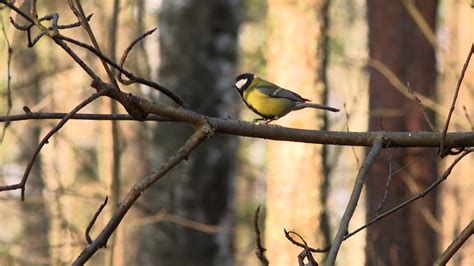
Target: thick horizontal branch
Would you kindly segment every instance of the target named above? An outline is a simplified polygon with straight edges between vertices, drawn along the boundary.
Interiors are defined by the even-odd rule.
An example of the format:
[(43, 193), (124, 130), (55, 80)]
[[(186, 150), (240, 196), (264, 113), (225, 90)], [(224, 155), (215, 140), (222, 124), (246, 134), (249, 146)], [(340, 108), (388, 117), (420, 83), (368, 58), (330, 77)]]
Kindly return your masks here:
[[(207, 117), (184, 108), (174, 107), (149, 102), (142, 99), (141, 104), (146, 111), (151, 113), (146, 117), (145, 121), (167, 121), (186, 122), (197, 126), (204, 118), (216, 126), (216, 133), (220, 133), (267, 139), (311, 143), (334, 145), (363, 146), (372, 146), (376, 138), (380, 136), (385, 138), (384, 147), (440, 147), (441, 132), (387, 132), (383, 131), (375, 132), (320, 131), (289, 128), (275, 125), (258, 124), (235, 120)], [(474, 147), (474, 132), (456, 132), (454, 133), (448, 133), (446, 137), (446, 146), (450, 148)], [(0, 122), (9, 122), (27, 120), (52, 119), (62, 119), (67, 113), (40, 113), (32, 112), (24, 114), (5, 116), (0, 116)], [(117, 120), (134, 121), (135, 119), (129, 115), (125, 114), (75, 114), (69, 119), (84, 120)]]
[[(441, 133), (437, 132), (388, 132), (384, 131), (376, 132), (358, 132), (309, 130), (289, 128), (275, 125), (258, 124), (234, 120), (206, 117), (197, 113), (181, 107), (174, 107), (156, 103), (152, 103), (144, 99), (140, 99), (139, 105), (145, 112), (158, 115), (176, 120), (190, 123), (195, 125), (199, 125), (202, 119), (206, 119), (215, 126), (216, 133), (220, 133), (275, 140), (334, 145), (363, 146), (372, 146), (375, 141), (378, 137), (384, 137), (384, 147), (439, 147), (441, 138)], [(456, 132), (447, 134), (445, 147), (449, 148), (461, 148), (474, 146), (474, 132)]]

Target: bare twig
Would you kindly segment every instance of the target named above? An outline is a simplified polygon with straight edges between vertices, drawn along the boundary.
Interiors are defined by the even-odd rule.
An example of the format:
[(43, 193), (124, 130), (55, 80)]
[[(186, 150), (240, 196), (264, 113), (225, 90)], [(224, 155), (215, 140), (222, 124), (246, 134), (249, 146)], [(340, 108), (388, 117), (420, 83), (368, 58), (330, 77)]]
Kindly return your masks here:
[[(58, 29), (67, 29), (74, 28), (78, 27), (82, 25), (80, 21), (74, 23), (63, 25), (58, 25)], [(92, 13), (90, 14), (86, 17), (87, 21), (90, 21), (91, 17), (92, 19), (93, 13)]]
[[(452, 170), (459, 161), (465, 156), (474, 151), (474, 149), (470, 148), (472, 149), (467, 149), (460, 154), (450, 165), (443, 173), (443, 174), (436, 179), (433, 183), (424, 190), (415, 195), (411, 198), (391, 209), (370, 220), (370, 221), (344, 236), (343, 241), (355, 235), (378, 221), (383, 219), (401, 209), (419, 199), (423, 197), (440, 184), (449, 176)], [(316, 248), (308, 247), (313, 252), (327, 252), (331, 248), (331, 244), (330, 246), (323, 248)], [(285, 236), (294, 244), (301, 247), (304, 247), (304, 244), (300, 243), (292, 238), (288, 235)]]
[[(408, 98), (412, 98), (412, 96), (409, 92), (409, 88), (404, 84), (390, 68), (382, 62), (372, 58), (367, 59), (367, 65), (372, 67), (385, 77), (390, 84), (401, 94)], [(428, 97), (418, 93), (414, 92), (418, 99), (420, 99), (421, 103), (428, 108), (440, 115), (445, 115), (443, 107), (432, 99)]]
[[(111, 121), (112, 147), (113, 160), (112, 161), (112, 183), (111, 187), (112, 193), (112, 203), (115, 207), (119, 203), (121, 187), (121, 170), (120, 172), (121, 164), (122, 152), (120, 138), (120, 130), (118, 121)], [(120, 0), (113, 0), (112, 16), (109, 31), (109, 53), (113, 61), (116, 61), (117, 39), (119, 19)], [(119, 233), (113, 235), (110, 247), (110, 265), (114, 265), (117, 238)], [(119, 89), (119, 85), (115, 77), (115, 69), (110, 69), (108, 65), (102, 60), (102, 62), (108, 71), (110, 81)], [(118, 114), (118, 103), (115, 101), (110, 101), (110, 110), (112, 114)]]
[(416, 6), (413, 0), (402, 0), (401, 2), (414, 21), (417, 25), (420, 30), (431, 45), (435, 50), (439, 48), (438, 39), (435, 33), (432, 29), (432, 28), (427, 22)]
[(320, 249), (322, 248), (313, 248), (306, 245), (308, 244), (304, 243), (301, 243), (296, 240), (292, 237), (291, 238), (290, 232), (291, 232), (295, 233), (292, 231), (286, 231), (286, 229), (284, 229), (285, 236), (289, 241), (295, 245), (300, 247), (305, 248), (307, 247), (309, 251), (314, 252), (320, 253), (324, 253), (329, 251), (331, 246), (330, 245), (327, 247)]
[(337, 232), (334, 240), (331, 246), (325, 265), (334, 265), (336, 257), (342, 242), (347, 234), (348, 230), (348, 226), (356, 207), (359, 200), (362, 189), (366, 175), (373, 162), (383, 147), (384, 141), (383, 137), (378, 137), (375, 141), (365, 160), (363, 164), (359, 170), (349, 202), (340, 223), (339, 228)]
[[(350, 116), (346, 109), (346, 105), (344, 102), (343, 108), (344, 106), (344, 111), (346, 118), (346, 132), (350, 132), (349, 123)], [(357, 166), (358, 168), (360, 165), (360, 160), (357, 154), (354, 146), (351, 146), (351, 149), (355, 158)]]
[(309, 263), (305, 265), (308, 266), (318, 266), (318, 264), (314, 258), (312, 252), (311, 254), (312, 251), (308, 245), (308, 244), (301, 235), (294, 231), (286, 231), (286, 229), (283, 229), (284, 232), (287, 239), (292, 239), (289, 241), (295, 241), (290, 235), (290, 234), (294, 234), (295, 235), (303, 242), (302, 246), (303, 250), (298, 255), (298, 265), (301, 266), (305, 266), (304, 259), (307, 258)]
[(408, 89), (410, 94), (411, 94), (413, 100), (417, 105), (422, 113), (428, 125), (433, 132), (437, 132), (438, 131), (431, 120), (421, 101), (417, 96), (413, 89), (409, 86), (407, 86)]
[[(69, 114), (67, 113), (57, 113), (35, 112), (31, 112), (23, 114), (4, 116), (0, 116), (0, 122), (10, 123), (15, 121), (34, 120), (62, 119)], [(133, 117), (128, 114), (106, 114), (84, 113), (77, 113), (70, 117), (71, 120), (81, 120), (114, 121), (139, 121)], [(144, 121), (158, 121), (162, 122), (177, 121), (175, 120), (153, 114), (149, 114)]]
[(139, 180), (132, 188), (127, 195), (122, 201), (109, 221), (94, 241), (84, 249), (82, 253), (77, 257), (73, 264), (74, 265), (82, 265), (89, 260), (91, 256), (97, 252), (97, 250), (104, 246), (110, 237), (134, 203), (142, 194), (145, 190), (161, 178), (170, 170), (183, 160), (188, 157), (190, 153), (206, 139), (213, 135), (214, 131), (213, 127), (208, 123), (203, 120), (201, 125), (188, 140), (183, 146), (155, 171)]
[[(0, 0), (0, 3), (3, 3), (10, 8), (26, 19), (30, 24), (24, 26), (16, 24), (11, 18), (12, 23), (16, 27), (21, 30), (27, 31), (29, 39), (31, 43), (30, 30), (33, 25), (35, 25), (39, 28), (41, 32), (51, 38), (69, 54), (84, 70), (94, 81), (100, 81), (99, 77), (64, 41), (70, 42), (79, 46), (87, 49), (92, 52), (100, 58), (102, 62), (106, 62), (121, 72), (129, 78), (134, 80), (138, 83), (151, 87), (161, 92), (177, 103), (179, 105), (185, 107), (186, 105), (182, 99), (171, 91), (155, 82), (136, 76), (134, 74), (123, 69), (115, 62), (107, 57), (99, 50), (91, 46), (70, 38), (64, 36), (57, 32), (49, 32), (46, 27), (45, 27), (40, 24), (35, 24), (35, 20), (27, 14), (12, 4), (4, 0)], [(75, 8), (75, 9), (82, 25), (89, 26), (88, 21), (83, 12), (80, 11), (79, 8)], [(75, 7), (77, 6), (72, 1), (80, 2), (77, 0), (70, 0), (70, 4)], [(115, 84), (115, 88), (118, 88), (118, 84)]]
[[(7, 117), (10, 113), (12, 108), (12, 103), (11, 82), (11, 60), (13, 52), (4, 24), (2, 12), (0, 12), (0, 18), (2, 30), (7, 50), (7, 82), (6, 86), (7, 92), (7, 108), (6, 113)], [(0, 139), (0, 143), (3, 142), (4, 137), (7, 129), (9, 125), (9, 123), (5, 123), (2, 132)]]
[(406, 201), (372, 219), (364, 225), (358, 228), (351, 233), (347, 234), (346, 239), (354, 235), (373, 224), (397, 211), (419, 199), (422, 198), (432, 190), (435, 188), (445, 180), (447, 179), (455, 165), (465, 156), (474, 151), (473, 149), (467, 149), (458, 156), (443, 173), (443, 174), (436, 179), (432, 184), (425, 189)]
[(450, 153), (449, 149), (445, 150), (445, 142), (446, 134), (448, 129), (452, 114), (455, 108), (455, 105), (460, 88), (466, 71), (470, 61), (471, 57), (474, 52), (474, 43), (473, 43), (470, 50), (465, 62), (459, 78), (457, 84), (454, 94), (451, 106), (445, 124), (444, 128), (442, 132), (442, 137), (441, 139), (439, 153), (441, 157), (443, 157)]
[(448, 247), (440, 256), (435, 262), (434, 265), (440, 266), (442, 265), (446, 265), (447, 263), (451, 258), (457, 251), (474, 233), (474, 222), (472, 219), (470, 222), (464, 229), (453, 241)]
[[(128, 55), (134, 46), (146, 37), (156, 31), (157, 28), (154, 28), (146, 32), (134, 40), (125, 50), (121, 58), (120, 62), (120, 66), (122, 69), (125, 62)], [(122, 78), (122, 72), (119, 72), (117, 76), (118, 80), (123, 84), (125, 85), (129, 85), (135, 83), (136, 81), (132, 79), (126, 80)]]
[(68, 120), (75, 114), (84, 107), (98, 98), (106, 94), (107, 92), (106, 90), (102, 90), (93, 94), (83, 101), (64, 117), (61, 120), (54, 128), (50, 130), (46, 136), (40, 142), (27, 166), (23, 176), (20, 182), (12, 185), (0, 186), (0, 191), (21, 189), (21, 200), (24, 201), (24, 196), (26, 185), (27, 180), (30, 172), (39, 153), (44, 145), (48, 143), (50, 138), (65, 125)]
[[(101, 53), (102, 53), (100, 47), (90, 26), (84, 11), (80, 2), (80, 0), (69, 0), (69, 5), (71, 9), (78, 19), (82, 26), (86, 31), (95, 49)], [(102, 64), (108, 76), (110, 81), (114, 86), (116, 90), (120, 90), (120, 89), (116, 80), (109, 66), (106, 61), (102, 58), (100, 58)]]
[(255, 253), (262, 265), (269, 265), (269, 262), (265, 254), (266, 248), (264, 248), (262, 244), (261, 233), (258, 222), (260, 210), (260, 205), (259, 205), (256, 210), (254, 214), (254, 219), (253, 221), (256, 238), (256, 249)]
[(92, 229), (98, 217), (102, 211), (105, 206), (107, 205), (108, 200), (108, 196), (106, 196), (104, 200), (99, 207), (95, 213), (93, 217), (89, 223), (85, 231), (85, 237), (88, 244), (91, 244), (93, 241), (91, 237), (90, 236), (90, 232)]
[(393, 148), (390, 155), (388, 159), (388, 163), (389, 171), (386, 184), (382, 201), (381, 201), (376, 210), (375, 215), (377, 216), (380, 212), (385, 204), (388, 198), (389, 191), (391, 184), (392, 176), (393, 178), (394, 174), (392, 171), (392, 162), (395, 151), (396, 148)]
[(72, 43), (78, 46), (88, 50), (97, 56), (101, 58), (113, 67), (129, 78), (129, 79), (141, 84), (148, 86), (162, 93), (171, 99), (180, 106), (185, 107), (186, 105), (180, 97), (176, 95), (170, 90), (153, 81), (137, 76), (123, 68), (118, 64), (110, 59), (99, 51), (98, 51), (93, 47), (89, 45), (63, 35), (59, 35), (58, 38), (61, 40)]
[(198, 222), (178, 215), (166, 213), (166, 209), (162, 209), (156, 214), (152, 216), (149, 216), (133, 220), (130, 224), (133, 225), (144, 225), (154, 223), (166, 222), (170, 222), (202, 232), (210, 234), (214, 234), (222, 231), (222, 227), (218, 225), (208, 224)]
[(463, 108), (465, 116), (470, 126), (472, 132), (473, 130), (474, 132), (474, 124), (470, 117), (468, 112), (466, 106), (463, 105)]

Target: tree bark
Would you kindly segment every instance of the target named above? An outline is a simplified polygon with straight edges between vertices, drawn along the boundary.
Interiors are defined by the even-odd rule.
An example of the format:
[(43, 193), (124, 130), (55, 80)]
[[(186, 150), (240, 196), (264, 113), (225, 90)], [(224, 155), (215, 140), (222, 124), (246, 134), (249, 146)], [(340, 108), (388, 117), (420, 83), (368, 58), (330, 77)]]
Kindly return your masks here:
[[(321, 197), (321, 189), (323, 182), (322, 146), (304, 144), (300, 143), (268, 141), (267, 213), (265, 235), (265, 246), (268, 250), (268, 257), (271, 264), (280, 265), (295, 265), (297, 261), (297, 256), (302, 250), (289, 243), (282, 232), (284, 228), (298, 232), (307, 242), (317, 246), (324, 245), (324, 236), (321, 224), (321, 219), (323, 212)], [(325, 89), (321, 75), (323, 66), (322, 31), (324, 1), (276, 1), (268, 0), (268, 21), (269, 31), (267, 57), (268, 79), (283, 87), (294, 91), (315, 102), (323, 103)], [(318, 129), (324, 128), (323, 110), (305, 109), (290, 114), (273, 123), (297, 128)]]
[[(368, 0), (369, 50), (370, 57), (383, 63), (401, 80), (406, 83), (417, 92), (428, 97), (433, 97), (435, 92), (436, 78), (435, 51), (400, 1), (379, 0)], [(426, 214), (437, 217), (437, 191), (433, 191), (415, 204), (400, 211), (387, 220), (383, 220), (368, 229), (366, 252), (366, 265), (431, 265), (436, 258), (437, 250), (437, 234), (426, 218)], [(436, 150), (432, 149), (428, 151), (418, 148), (393, 150), (393, 158), (389, 161), (386, 156), (379, 156), (372, 167), (367, 182), (367, 219), (373, 218), (374, 213), (382, 199), (389, 171), (389, 163), (396, 169), (405, 166), (414, 159), (419, 159), (415, 164), (393, 177), (386, 206), (386, 209), (406, 199), (432, 182), (437, 176)], [(406, 131), (416, 131), (429, 130), (422, 113), (413, 101), (403, 96), (390, 84), (386, 78), (375, 69), (370, 69), (369, 91), (370, 97), (370, 116), (369, 130)], [(437, 6), (437, 0), (417, 1), (416, 7), (434, 32)], [(434, 122), (434, 115), (430, 111), (429, 116)]]
[[(182, 226), (174, 222), (164, 222), (148, 225), (143, 228), (139, 258), (140, 265), (231, 265), (233, 261), (230, 206), (233, 192), (232, 186), (234, 173), (237, 143), (235, 138), (228, 136), (216, 136), (194, 151), (186, 163), (169, 173), (164, 180), (151, 187), (145, 195), (146, 200), (145, 215), (152, 215), (161, 210), (196, 222), (220, 227), (218, 233), (210, 233)], [(235, 92), (231, 88), (237, 56), (236, 42), (238, 22), (236, 13), (238, 9), (236, 1), (216, 0), (205, 2), (193, 0), (191, 1), (163, 1), (159, 15), (160, 57), (159, 82), (181, 96), (192, 109), (213, 116), (226, 117), (230, 114), (226, 111)], [(154, 164), (161, 163), (182, 144), (192, 134), (192, 129), (185, 125), (159, 124), (154, 139), (158, 156), (153, 160)]]
[[(446, 2), (446, 10), (442, 19), (443, 23), (440, 27), (440, 31), (446, 32), (446, 39), (445, 53), (441, 54), (444, 63), (439, 68), (443, 75), (439, 82), (439, 87), (443, 89), (439, 91), (439, 97), (445, 106), (449, 106), (452, 100), (454, 89), (474, 38), (472, 27), (465, 27), (474, 23), (473, 9), (464, 1), (460, 0)], [(446, 249), (453, 240), (474, 217), (474, 207), (472, 203), (474, 187), (474, 179), (471, 175), (474, 171), (474, 156), (466, 156), (453, 171), (448, 182), (444, 185), (440, 195), (442, 211), (441, 215), (443, 234), (441, 244), (441, 250)], [(474, 116), (473, 100), (474, 96), (474, 71), (472, 58), (459, 93), (455, 111), (450, 124), (449, 130), (472, 131), (473, 126), (466, 118), (466, 112), (472, 120)], [(450, 265), (474, 265), (474, 257), (472, 253), (474, 249), (474, 241), (470, 240), (463, 245), (450, 260)], [(453, 159), (449, 158), (441, 164), (441, 169), (447, 167)]]

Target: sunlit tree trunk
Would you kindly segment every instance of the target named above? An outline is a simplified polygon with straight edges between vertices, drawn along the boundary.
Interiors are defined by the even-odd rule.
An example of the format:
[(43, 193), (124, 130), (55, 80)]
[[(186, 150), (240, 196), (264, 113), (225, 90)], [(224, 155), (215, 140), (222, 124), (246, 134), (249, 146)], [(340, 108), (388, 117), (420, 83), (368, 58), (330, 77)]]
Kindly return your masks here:
[[(144, 226), (140, 240), (139, 263), (143, 265), (231, 265), (233, 260), (231, 245), (232, 241), (231, 228), (231, 213), (229, 209), (233, 193), (232, 189), (236, 150), (236, 139), (228, 136), (215, 136), (191, 154), (188, 161), (182, 163), (146, 192), (143, 210), (146, 216), (155, 215), (161, 210), (174, 215), (171, 221), (163, 222), (157, 221)], [(228, 107), (235, 92), (232, 88), (236, 59), (237, 13), (238, 7), (236, 1), (213, 0), (205, 2), (197, 1), (163, 1), (159, 12), (160, 58), (159, 83), (169, 88), (182, 97), (192, 109), (210, 116), (226, 117), (230, 115)], [(191, 134), (193, 129), (187, 126), (161, 123), (157, 127), (154, 142), (156, 154), (151, 165), (157, 166), (162, 163), (183, 144)], [(187, 219), (202, 224), (217, 226), (217, 233), (191, 228), (178, 223), (177, 217)]]
[[(434, 49), (410, 16), (400, 1), (380, 0), (368, 0), (369, 41), (370, 57), (386, 65), (402, 82), (407, 84), (417, 92), (431, 98), (434, 97), (436, 81), (436, 70)], [(437, 191), (435, 190), (422, 199), (398, 212), (390, 217), (368, 228), (366, 252), (366, 265), (429, 265), (433, 263), (438, 249), (436, 228), (430, 221), (438, 216), (437, 205)], [(411, 149), (398, 149), (381, 154), (376, 160), (371, 168), (367, 182), (367, 219), (373, 218), (375, 211), (382, 200), (389, 171), (389, 164), (396, 170), (417, 159), (417, 162), (393, 177), (385, 210), (405, 200), (410, 196), (428, 186), (437, 176), (436, 150), (430, 149), (413, 148)], [(421, 112), (415, 103), (398, 92), (379, 71), (371, 67), (369, 86), (371, 116), (368, 129), (375, 131), (381, 130), (394, 131), (417, 131), (430, 130)], [(431, 29), (435, 28), (437, 0), (417, 1), (416, 6)], [(429, 112), (430, 119), (434, 120), (433, 112)]]
[[(439, 95), (446, 109), (451, 103), (456, 83), (471, 46), (474, 41), (474, 30), (466, 25), (474, 25), (474, 9), (469, 6), (468, 2), (459, 0), (445, 1), (443, 7), (446, 11), (442, 18), (443, 24), (440, 25), (440, 31), (445, 33), (446, 46), (443, 46), (444, 52), (440, 54), (443, 63), (439, 68), (443, 75), (439, 85)], [(474, 170), (474, 156), (466, 156), (453, 171), (448, 180), (443, 186), (441, 196), (443, 234), (440, 248), (444, 250), (474, 217), (474, 207), (472, 203), (474, 187), (474, 179), (472, 174)], [(474, 71), (472, 58), (470, 65), (463, 80), (456, 106), (451, 122), (450, 131), (472, 131), (474, 114), (473, 100), (474, 96)], [(452, 265), (474, 265), (474, 258), (472, 250), (474, 250), (474, 241), (470, 240), (466, 242), (451, 260)], [(446, 167), (453, 159), (449, 158), (442, 163), (442, 168)], [(466, 118), (466, 114), (471, 118), (471, 122)]]
[[(324, 245), (324, 234), (321, 228), (321, 218), (323, 208), (321, 198), (321, 187), (323, 179), (322, 155), (322, 146), (299, 143), (268, 141), (267, 213), (265, 235), (265, 245), (268, 250), (268, 257), (271, 263), (277, 265), (295, 265), (297, 261), (297, 256), (302, 250), (291, 244), (285, 237), (283, 233), (284, 228), (298, 232), (307, 242), (313, 245)], [(267, 56), (268, 72), (267, 78), (281, 86), (294, 91), (315, 102), (323, 102), (325, 90), (321, 75), (323, 65), (322, 36), (321, 29), (324, 15), (321, 11), (324, 5), (324, 1), (278, 1), (268, 0), (268, 21), (269, 31)], [(274, 123), (297, 128), (316, 129), (324, 128), (323, 112), (319, 110), (305, 109), (290, 114)]]

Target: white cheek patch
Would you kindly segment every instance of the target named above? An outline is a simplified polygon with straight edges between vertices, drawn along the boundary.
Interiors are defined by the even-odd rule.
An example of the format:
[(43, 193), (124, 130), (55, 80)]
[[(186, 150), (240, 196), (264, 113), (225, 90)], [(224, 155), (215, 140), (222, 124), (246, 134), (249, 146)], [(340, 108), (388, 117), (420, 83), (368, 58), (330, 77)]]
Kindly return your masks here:
[(248, 79), (241, 79), (237, 81), (236, 84), (235, 84), (238, 89), (240, 89), (246, 84)]

